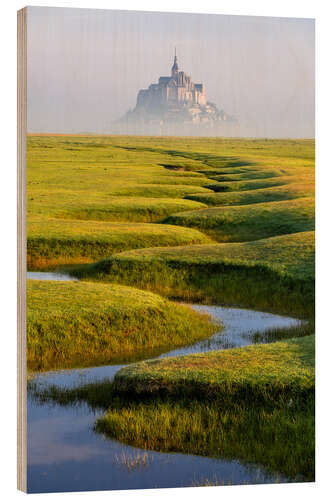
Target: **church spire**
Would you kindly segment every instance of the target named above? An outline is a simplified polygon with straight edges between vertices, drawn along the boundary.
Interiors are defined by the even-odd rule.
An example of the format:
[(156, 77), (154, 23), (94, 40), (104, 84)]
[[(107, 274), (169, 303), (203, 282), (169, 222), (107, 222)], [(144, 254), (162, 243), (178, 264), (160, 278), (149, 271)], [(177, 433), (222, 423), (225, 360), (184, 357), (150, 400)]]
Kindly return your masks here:
[(179, 68), (177, 60), (176, 47), (175, 48), (174, 63), (173, 62), (172, 71), (172, 76), (175, 76), (179, 70)]

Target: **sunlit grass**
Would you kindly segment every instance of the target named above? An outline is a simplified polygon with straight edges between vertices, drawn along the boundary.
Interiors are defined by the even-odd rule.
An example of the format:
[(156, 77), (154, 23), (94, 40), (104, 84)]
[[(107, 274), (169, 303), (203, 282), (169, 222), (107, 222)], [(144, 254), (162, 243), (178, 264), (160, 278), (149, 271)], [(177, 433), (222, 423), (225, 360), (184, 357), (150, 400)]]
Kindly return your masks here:
[[(170, 216), (175, 224), (198, 226), (220, 241), (243, 241), (292, 232), (313, 229), (313, 206), (310, 199), (313, 192), (314, 176), (314, 140), (247, 140), (215, 138), (174, 138), (107, 136), (30, 136), (28, 142), (28, 219), (40, 220), (40, 234), (49, 221), (57, 217), (65, 226), (68, 219), (87, 221), (88, 228), (92, 220), (122, 222), (160, 222)], [(86, 257), (78, 252), (76, 261), (72, 255), (71, 245), (67, 241), (68, 254), (59, 251), (60, 245), (56, 244), (60, 264), (83, 263)], [(209, 205), (248, 205), (253, 203), (261, 205), (254, 209), (232, 207), (222, 213), (202, 209)], [(34, 257), (36, 266), (43, 267), (45, 246), (41, 245), (39, 260), (37, 247)], [(291, 204), (270, 206), (271, 201), (291, 200)], [(56, 266), (57, 255), (53, 255), (50, 266)], [(211, 190), (232, 189), (228, 192), (215, 193)], [(147, 245), (156, 246), (156, 242), (148, 239)], [(165, 245), (162, 237), (159, 246)], [(39, 232), (35, 223), (35, 234)], [(299, 202), (294, 199), (304, 197)]]
[(169, 349), (173, 346), (185, 345), (209, 336), (216, 331), (217, 325), (210, 321), (209, 316), (198, 313), (186, 307), (172, 303), (154, 294), (127, 287), (92, 283), (33, 281), (28, 280), (27, 347), (27, 362), (30, 369), (46, 369), (109, 363), (121, 360), (128, 361), (143, 353), (147, 356)]
[(301, 338), (266, 344), (251, 345), (245, 347), (142, 362), (128, 366), (117, 372), (114, 382), (117, 390), (139, 394), (146, 393), (158, 393), (188, 395), (204, 398), (212, 398), (219, 397), (228, 402), (269, 403), (276, 404), (280, 399), (287, 402), (291, 399), (306, 397), (308, 393), (314, 390), (314, 335)]
[[(39, 399), (68, 405), (82, 401), (108, 411), (96, 424), (96, 431), (144, 449), (181, 452), (261, 464), (269, 471), (281, 473), (294, 480), (314, 480), (314, 336), (300, 337), (313, 332), (314, 298), (314, 140), (268, 140), (173, 137), (79, 136), (28, 137), (28, 263), (30, 267), (43, 268), (72, 265), (75, 276), (106, 283), (28, 282), (28, 368), (35, 369), (80, 366), (141, 359), (208, 337), (218, 328), (206, 317), (142, 289), (183, 300), (240, 306), (289, 314), (311, 320), (290, 331), (301, 338), (214, 353), (148, 362), (131, 366), (117, 374), (115, 386), (110, 380), (71, 389), (50, 388), (42, 394), (35, 394)], [(118, 456), (119, 464), (131, 471), (146, 465), (146, 454)], [(254, 341), (273, 341), (288, 333), (272, 331), (264, 338), (254, 335)], [(97, 263), (75, 266), (100, 259)]]
[(313, 232), (305, 232), (244, 243), (222, 244), (207, 244), (165, 248), (153, 248), (124, 252), (97, 263), (71, 271), (74, 275), (84, 279), (127, 283), (139, 288), (152, 290), (170, 297), (176, 297), (186, 300), (231, 305), (238, 305), (246, 307), (308, 317), (313, 316), (314, 300), (314, 282), (315, 244)]
[(97, 423), (98, 430), (123, 441), (138, 446), (144, 445), (161, 451), (176, 451), (228, 458), (235, 458), (258, 464), (264, 464), (271, 471), (284, 473), (290, 478), (302, 480), (314, 480), (314, 336), (299, 339), (216, 352), (145, 362), (126, 368), (117, 373), (114, 385), (116, 389), (127, 394), (155, 396), (153, 400), (117, 403), (110, 402), (110, 409)]
[(299, 182), (297, 183), (289, 184), (285, 185), (245, 191), (220, 192), (208, 193), (199, 193), (186, 196), (187, 199), (198, 201), (210, 206), (222, 206), (245, 205), (256, 203), (263, 203), (267, 202), (288, 200), (299, 198), (310, 197), (314, 197), (314, 186), (313, 182), (305, 183)]
[(106, 380), (71, 389), (51, 387), (41, 391), (31, 382), (33, 395), (41, 402), (54, 401), (62, 405), (77, 404), (84, 401), (94, 408), (107, 409), (105, 416), (99, 418), (96, 424), (97, 431), (128, 444), (145, 449), (167, 452), (180, 452), (226, 459), (235, 459), (256, 465), (262, 464), (268, 472), (285, 474), (290, 480), (309, 481), (314, 480), (314, 337), (310, 337), (244, 348), (139, 363), (122, 370), (116, 377), (116, 383)]
[(315, 225), (314, 198), (299, 198), (297, 199), (239, 206), (216, 207), (174, 214), (165, 219), (165, 223), (196, 228), (214, 236), (218, 241), (231, 242), (257, 240), (268, 237), (299, 232), (314, 230)]
[(216, 181), (212, 184), (208, 183), (206, 187), (215, 192), (233, 192), (262, 189), (271, 187), (284, 186), (290, 184), (299, 183), (303, 184), (313, 182), (313, 172), (309, 172), (303, 173), (301, 170), (298, 175), (279, 176), (275, 176), (271, 178), (258, 178), (256, 179), (223, 181), (221, 176), (213, 176), (212, 179)]
[(159, 224), (105, 222), (106, 221), (90, 221), (88, 225), (86, 221), (76, 220), (43, 219), (34, 217), (28, 220), (28, 237), (27, 242), (28, 270), (41, 269), (51, 269), (57, 266), (92, 262), (109, 256), (114, 253), (130, 249), (160, 246), (188, 245), (200, 243), (207, 243), (211, 240), (205, 235), (194, 229)]

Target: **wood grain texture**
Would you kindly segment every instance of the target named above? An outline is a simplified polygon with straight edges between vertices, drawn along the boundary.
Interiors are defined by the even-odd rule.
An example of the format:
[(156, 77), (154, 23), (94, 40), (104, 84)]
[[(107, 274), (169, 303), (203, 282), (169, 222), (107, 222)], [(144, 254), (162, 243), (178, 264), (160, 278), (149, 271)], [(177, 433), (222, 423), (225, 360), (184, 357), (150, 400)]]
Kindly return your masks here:
[(17, 256), (18, 260), (17, 281), (17, 385), (17, 488), (23, 491), (27, 492), (27, 401), (26, 378), (26, 257), (26, 146), (27, 124), (27, 12), (25, 8), (18, 11), (17, 24), (17, 99), (17, 177), (18, 181), (17, 188)]

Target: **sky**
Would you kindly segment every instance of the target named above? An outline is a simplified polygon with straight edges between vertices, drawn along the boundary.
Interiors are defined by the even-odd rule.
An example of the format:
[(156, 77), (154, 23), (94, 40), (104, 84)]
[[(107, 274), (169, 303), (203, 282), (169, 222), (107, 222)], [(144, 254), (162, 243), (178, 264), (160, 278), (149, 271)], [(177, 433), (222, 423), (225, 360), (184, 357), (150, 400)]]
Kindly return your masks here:
[(246, 137), (277, 137), (314, 138), (315, 118), (315, 23), (313, 19), (280, 18), (212, 15), (62, 8), (28, 7), (28, 131), (32, 133), (110, 133), (113, 129), (113, 122), (135, 107), (138, 90), (157, 82), (159, 77), (170, 75), (176, 45), (179, 65), (197, 83), (204, 82), (208, 99), (238, 120), (225, 134)]

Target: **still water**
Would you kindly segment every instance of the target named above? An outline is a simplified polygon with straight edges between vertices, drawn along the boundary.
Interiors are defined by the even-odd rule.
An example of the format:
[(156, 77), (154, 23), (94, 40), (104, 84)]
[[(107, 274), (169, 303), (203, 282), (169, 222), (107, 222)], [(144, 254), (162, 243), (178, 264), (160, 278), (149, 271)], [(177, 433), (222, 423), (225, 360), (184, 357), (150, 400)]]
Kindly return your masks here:
[[(61, 406), (55, 403), (39, 403), (28, 393), (28, 493), (49, 492), (175, 487), (200, 485), (206, 482), (229, 484), (289, 482), (284, 476), (267, 474), (263, 467), (243, 464), (235, 460), (214, 459), (178, 453), (162, 453), (151, 451), (144, 451), (108, 438), (94, 432), (93, 428), (96, 418), (105, 412), (93, 409), (85, 403), (74, 406)], [(224, 324), (224, 329), (217, 333), (208, 340), (198, 342), (187, 347), (170, 351), (161, 355), (162, 357), (202, 352), (213, 350), (244, 346), (253, 343), (253, 333), (272, 329), (291, 327), (298, 324), (300, 320), (246, 309), (193, 305), (193, 309), (205, 311)], [(114, 375), (123, 365), (111, 365), (91, 368), (48, 372), (34, 376), (35, 381), (41, 389), (54, 385), (61, 387), (73, 387), (107, 378), (112, 379)], [(28, 273), (28, 279), (73, 280), (69, 275), (60, 275), (56, 273)], [(138, 460), (137, 465), (129, 466), (128, 462), (134, 462), (138, 455), (145, 460)]]
[(71, 276), (69, 274), (52, 272), (27, 272), (27, 279), (39, 280), (56, 281), (78, 281), (78, 279)]

